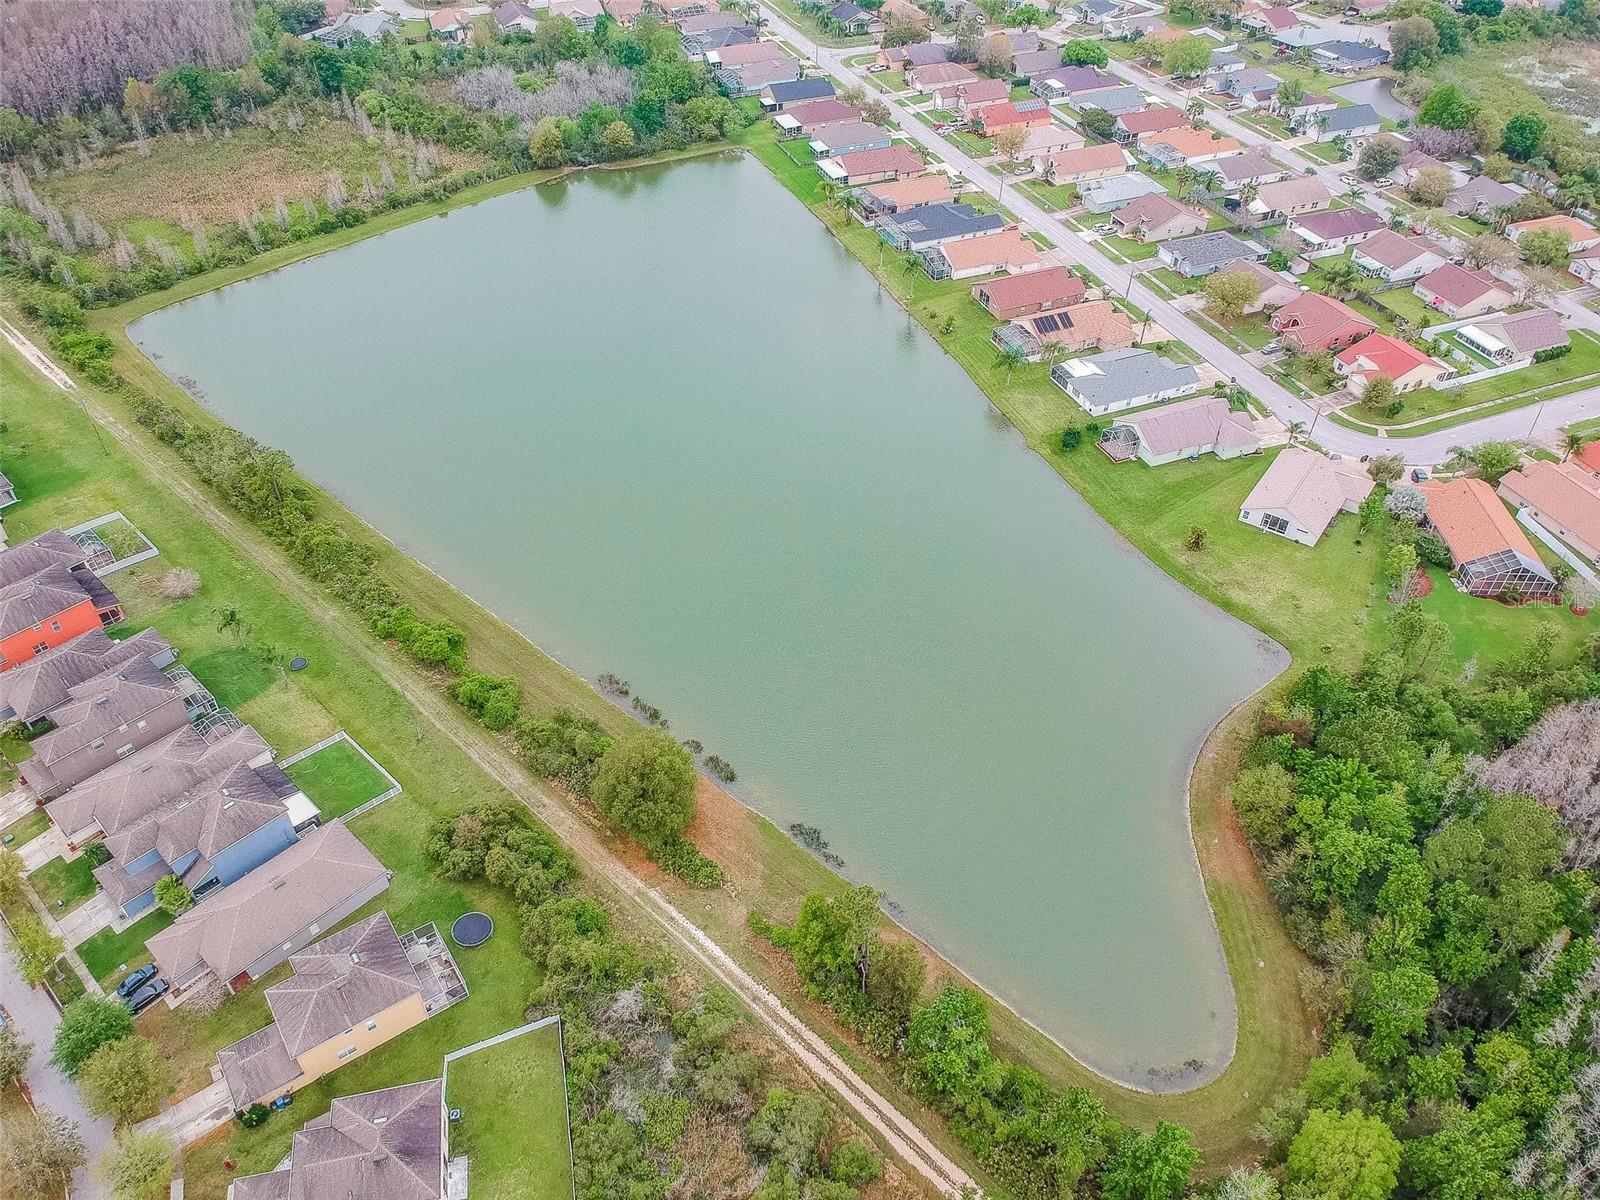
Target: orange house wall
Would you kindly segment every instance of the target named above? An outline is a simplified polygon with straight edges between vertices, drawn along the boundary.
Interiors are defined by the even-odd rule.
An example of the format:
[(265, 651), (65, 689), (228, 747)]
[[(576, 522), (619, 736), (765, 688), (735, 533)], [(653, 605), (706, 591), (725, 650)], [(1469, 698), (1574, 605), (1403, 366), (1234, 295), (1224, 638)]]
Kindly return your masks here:
[[(63, 612), (39, 624), (0, 640), (0, 673), (36, 657), (35, 646), (42, 642), (51, 648), (60, 645), (85, 632), (100, 627), (101, 622), (92, 602), (87, 598)], [(52, 621), (60, 625), (59, 631), (51, 628)]]

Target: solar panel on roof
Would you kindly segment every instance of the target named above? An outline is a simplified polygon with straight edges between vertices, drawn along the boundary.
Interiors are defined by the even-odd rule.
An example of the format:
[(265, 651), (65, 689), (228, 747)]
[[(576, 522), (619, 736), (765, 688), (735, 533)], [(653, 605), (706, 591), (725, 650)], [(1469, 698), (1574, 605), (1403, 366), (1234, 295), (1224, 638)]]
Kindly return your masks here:
[(1037, 331), (1046, 333), (1057, 331), (1062, 328), (1062, 323), (1058, 314), (1044, 314), (1035, 318), (1034, 324)]

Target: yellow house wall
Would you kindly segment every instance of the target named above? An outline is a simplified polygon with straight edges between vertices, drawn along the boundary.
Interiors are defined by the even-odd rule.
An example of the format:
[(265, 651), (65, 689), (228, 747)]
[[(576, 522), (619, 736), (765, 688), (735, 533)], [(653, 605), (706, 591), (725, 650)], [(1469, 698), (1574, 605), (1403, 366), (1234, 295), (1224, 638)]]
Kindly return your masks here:
[[(365, 1053), (423, 1022), (427, 1017), (421, 994), (417, 993), (384, 1010), (371, 1019), (377, 1027), (369, 1031), (365, 1020), (357, 1024), (353, 1030), (342, 1033), (302, 1053), (297, 1059), (303, 1073), (288, 1087), (287, 1091), (297, 1091), (338, 1068), (362, 1057)], [(356, 1052), (340, 1059), (340, 1051), (351, 1046), (356, 1047)]]

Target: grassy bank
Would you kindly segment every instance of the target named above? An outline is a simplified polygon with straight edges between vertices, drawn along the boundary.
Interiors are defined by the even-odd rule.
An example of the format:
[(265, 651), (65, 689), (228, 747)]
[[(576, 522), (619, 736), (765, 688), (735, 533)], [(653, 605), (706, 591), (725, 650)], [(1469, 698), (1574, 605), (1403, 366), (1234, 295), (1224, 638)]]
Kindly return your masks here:
[[(1237, 503), (1268, 465), (1264, 458), (1174, 465), (1157, 471), (1111, 464), (1090, 447), (1068, 456), (1053, 448), (1060, 428), (1083, 417), (1037, 365), (1010, 373), (996, 361), (988, 336), (990, 324), (962, 283), (937, 284), (877, 259), (877, 239), (841, 213), (820, 206), (814, 170), (793, 164), (773, 143), (769, 126), (749, 130), (745, 144), (818, 214), (972, 375), (994, 403), (1100, 514), (1171, 575), (1289, 646), (1299, 662), (1353, 662), (1376, 638), (1381, 553), (1362, 543), (1346, 519), (1314, 550), (1262, 535), (1237, 522)], [(996, 1010), (998, 1048), (1057, 1081), (1093, 1086), (1118, 1116), (1147, 1127), (1162, 1117), (1192, 1126), (1213, 1170), (1254, 1154), (1248, 1131), (1259, 1103), (1298, 1080), (1312, 1041), (1299, 1001), (1299, 958), (1285, 938), (1233, 819), (1226, 786), (1250, 722), (1246, 709), (1219, 727), (1208, 743), (1192, 780), (1193, 824), (1210, 896), (1239, 996), (1240, 1036), (1236, 1060), (1215, 1084), (1181, 1096), (1153, 1096), (1105, 1084), (1012, 1014)], [(417, 828), (424, 814), (499, 791), (394, 690), (360, 664), (351, 642), (369, 637), (350, 615), (277, 586), (251, 567), (249, 594), (189, 602), (187, 655), (226, 650), (210, 615), (218, 603), (237, 603), (261, 638), (311, 658), (311, 668), (251, 699), (244, 714), (281, 748), (296, 748), (343, 725), (401, 779), (407, 791), (355, 824), (362, 838)], [(786, 963), (767, 956), (746, 934), (745, 917), (752, 909), (788, 919), (803, 892), (843, 883), (761, 817), (705, 783), (694, 838), (724, 867), (734, 887), (718, 893), (691, 892), (658, 876), (625, 845), (609, 844), (797, 1010), (805, 1008)], [(518, 677), (533, 708), (568, 704), (591, 713), (612, 730), (627, 728), (629, 719), (517, 633), (374, 534), (382, 572), (425, 614), (451, 617), (468, 632), (476, 669)], [(118, 344), (118, 369), (146, 390), (202, 420), (201, 410), (126, 342), (125, 324), (156, 307), (428, 215), (422, 207), (398, 213), (387, 227), (376, 222), (273, 255), (91, 317)], [(1530, 615), (1486, 605), (1487, 641), (1508, 644), (1534, 627)], [(101, 504), (131, 512), (172, 561), (171, 524), (182, 520), (215, 532), (196, 514), (165, 512), (157, 523), (127, 505)], [(90, 487), (102, 477), (93, 435), (82, 425), (69, 466)], [(919, 1108), (878, 1065), (844, 1048), (866, 1076), (912, 1114)], [(232, 558), (282, 563), (278, 552), (259, 539), (230, 534)], [(436, 212), (537, 181), (525, 175), (456, 196)], [(133, 435), (167, 471), (186, 474), (179, 461), (135, 431)], [(1184, 550), (1185, 531), (1198, 523), (1211, 534), (1206, 551)], [(324, 495), (321, 511), (354, 529), (361, 521)], [(29, 375), (40, 412), (63, 403)], [(201, 568), (213, 587), (237, 587), (225, 567)], [(142, 483), (147, 503), (159, 505), (166, 488), (148, 473)], [(129, 422), (122, 402), (90, 392), (90, 401)], [(437, 686), (421, 673), (399, 665), (423, 691)], [(491, 738), (460, 716), (461, 737)], [(398, 842), (379, 853), (405, 856), (408, 847)], [(9, 355), (7, 384), (22, 376)], [(826, 1030), (827, 1017), (811, 1009), (812, 1020)], [(214, 1157), (239, 1156), (223, 1145)]]

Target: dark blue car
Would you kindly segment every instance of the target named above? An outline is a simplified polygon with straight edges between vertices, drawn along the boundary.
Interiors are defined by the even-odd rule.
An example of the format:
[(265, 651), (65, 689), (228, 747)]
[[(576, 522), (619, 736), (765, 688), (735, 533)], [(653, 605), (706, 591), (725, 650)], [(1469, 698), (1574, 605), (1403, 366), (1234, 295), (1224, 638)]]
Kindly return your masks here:
[(116, 993), (119, 998), (126, 998), (153, 978), (158, 972), (157, 966), (152, 963), (141, 967), (128, 974), (117, 987)]

